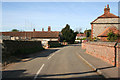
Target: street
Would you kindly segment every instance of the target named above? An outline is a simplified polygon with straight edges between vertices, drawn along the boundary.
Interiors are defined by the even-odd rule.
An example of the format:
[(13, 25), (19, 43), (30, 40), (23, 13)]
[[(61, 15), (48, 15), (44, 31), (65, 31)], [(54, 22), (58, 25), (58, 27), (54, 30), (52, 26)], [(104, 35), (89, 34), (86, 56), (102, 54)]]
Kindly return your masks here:
[(100, 78), (104, 77), (100, 75), (96, 72), (89, 66), (85, 63), (79, 55), (80, 49), (81, 48), (80, 44), (75, 44), (77, 45), (71, 45), (59, 48), (53, 48), (46, 50), (43, 51), (35, 54), (34, 55), (30, 55), (28, 58), (24, 59), (20, 62), (14, 63), (15, 64), (10, 64), (3, 72), (3, 78), (30, 78), (34, 80), (36, 80), (40, 78), (51, 78), (49, 79), (58, 78), (62, 78), (60, 79), (69, 78)]

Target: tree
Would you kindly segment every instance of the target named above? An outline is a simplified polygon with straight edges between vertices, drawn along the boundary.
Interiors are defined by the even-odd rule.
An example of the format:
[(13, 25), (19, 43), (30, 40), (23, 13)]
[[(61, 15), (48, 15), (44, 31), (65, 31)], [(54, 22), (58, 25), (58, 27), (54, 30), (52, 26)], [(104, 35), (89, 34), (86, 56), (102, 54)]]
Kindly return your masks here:
[(13, 29), (12, 32), (19, 32), (19, 30), (15, 29)]
[(78, 28), (77, 27), (76, 32), (83, 34), (84, 33), (80, 31), (82, 31), (82, 28)]
[(65, 28), (62, 29), (61, 33), (62, 33), (61, 37), (62, 41), (65, 41), (69, 43), (74, 43), (76, 35), (77, 35), (77, 32), (74, 32), (71, 28), (70, 30), (70, 25), (66, 24)]
[(117, 40), (117, 34), (116, 34), (112, 31), (111, 31), (106, 35), (108, 36), (107, 40), (109, 41), (113, 41)]
[(84, 32), (86, 35), (86, 37), (90, 37), (91, 35), (91, 29), (87, 30), (84, 31)]

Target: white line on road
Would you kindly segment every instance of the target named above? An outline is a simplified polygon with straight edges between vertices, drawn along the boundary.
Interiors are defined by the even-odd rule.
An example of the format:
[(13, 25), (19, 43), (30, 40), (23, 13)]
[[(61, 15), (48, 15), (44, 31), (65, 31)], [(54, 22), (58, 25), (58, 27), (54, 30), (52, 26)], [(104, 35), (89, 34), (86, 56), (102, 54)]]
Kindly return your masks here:
[(79, 57), (91, 67), (95, 70), (97, 69), (91, 64), (87, 61), (80, 55), (77, 53), (76, 53)]
[(44, 64), (43, 64), (38, 71), (35, 76), (33, 80), (35, 80), (36, 79), (38, 75), (41, 71), (44, 66)]
[(53, 54), (49, 57), (47, 58), (49, 59), (53, 56), (55, 55)]

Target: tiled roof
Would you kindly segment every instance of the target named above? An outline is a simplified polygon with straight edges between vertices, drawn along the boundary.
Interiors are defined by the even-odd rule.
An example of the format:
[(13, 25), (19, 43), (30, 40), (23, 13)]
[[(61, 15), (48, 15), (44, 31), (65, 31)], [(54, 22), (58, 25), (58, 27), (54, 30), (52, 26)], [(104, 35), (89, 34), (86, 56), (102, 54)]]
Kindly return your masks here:
[(41, 38), (58, 38), (59, 36), (59, 32), (57, 31), (34, 31), (36, 32), (32, 31), (34, 32), (2, 32), (2, 35), (9, 36), (22, 37), (29, 37), (36, 38), (34, 37)]
[(120, 31), (115, 27), (108, 27), (104, 32), (100, 33), (97, 37), (107, 37), (107, 34), (111, 31), (112, 31), (116, 34), (120, 34)]
[(100, 18), (118, 18), (120, 17), (115, 15), (111, 13), (110, 14), (110, 9), (108, 4), (106, 9), (106, 6), (104, 9), (104, 14), (100, 15), (102, 16), (96, 17), (98, 18), (91, 22), (92, 23), (93, 23)]
[(99, 18), (119, 18), (119, 16), (117, 16), (111, 13), (107, 13), (105, 14), (104, 12), (104, 14), (98, 17)]

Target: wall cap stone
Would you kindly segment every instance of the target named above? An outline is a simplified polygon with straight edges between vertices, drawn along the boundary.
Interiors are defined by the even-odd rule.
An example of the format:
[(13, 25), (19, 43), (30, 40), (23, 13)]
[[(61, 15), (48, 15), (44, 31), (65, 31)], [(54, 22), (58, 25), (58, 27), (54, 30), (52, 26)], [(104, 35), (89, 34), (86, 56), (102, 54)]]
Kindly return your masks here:
[[(103, 46), (114, 47), (116, 43), (117, 42), (86, 42), (85, 44), (98, 45)], [(119, 48), (120, 46), (120, 45), (118, 46)], [(117, 45), (118, 45), (118, 44), (117, 43)]]

